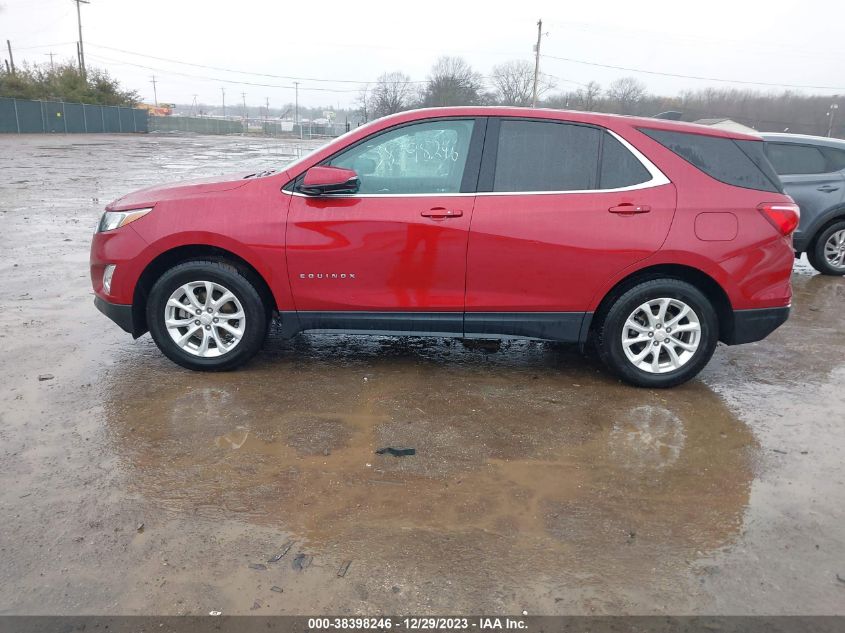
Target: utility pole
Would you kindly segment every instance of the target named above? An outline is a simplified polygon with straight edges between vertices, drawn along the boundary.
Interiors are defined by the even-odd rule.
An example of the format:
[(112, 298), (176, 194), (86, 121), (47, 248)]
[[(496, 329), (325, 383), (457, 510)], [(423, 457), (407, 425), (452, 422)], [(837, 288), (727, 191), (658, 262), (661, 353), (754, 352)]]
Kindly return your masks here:
[[(299, 120), (298, 91), (299, 82), (294, 81), (295, 91), (295, 126), (298, 124)], [(302, 138), (302, 131), (300, 126), (300, 138)]]
[(222, 101), (223, 118), (225, 119), (226, 115), (225, 94), (225, 87), (221, 87)]
[(542, 34), (542, 19), (539, 19), (537, 23), (538, 28), (537, 37), (537, 41), (535, 47), (535, 64), (533, 85), (532, 108), (536, 108), (537, 104), (540, 55), (540, 50)]
[(157, 90), (156, 86), (157, 82), (155, 75), (152, 75), (151, 79), (152, 87), (153, 85), (154, 97), (154, 103), (156, 108), (158, 107), (157, 96)]
[(247, 133), (249, 128), (247, 113), (247, 108), (245, 98), (245, 92), (242, 92), (243, 107), (244, 119), (244, 132)]
[(265, 122), (269, 117), (269, 98), (265, 96)]
[(839, 107), (839, 103), (835, 103), (830, 106), (828, 113), (829, 121), (827, 136), (831, 138), (834, 125), (835, 114)]
[(54, 64), (54, 54), (52, 51), (46, 54), (50, 57), (50, 63), (51, 71), (55, 71)]
[(15, 68), (12, 50), (10, 42), (11, 41), (7, 39), (7, 44), (9, 55), (9, 60), (11, 68), (11, 74), (15, 74)]
[(79, 37), (78, 48), (80, 71), (84, 79), (86, 76), (86, 68), (85, 64), (83, 42), (81, 20), (81, 13), (80, 4), (90, 4), (90, 0), (74, 0), (77, 6), (78, 28)]

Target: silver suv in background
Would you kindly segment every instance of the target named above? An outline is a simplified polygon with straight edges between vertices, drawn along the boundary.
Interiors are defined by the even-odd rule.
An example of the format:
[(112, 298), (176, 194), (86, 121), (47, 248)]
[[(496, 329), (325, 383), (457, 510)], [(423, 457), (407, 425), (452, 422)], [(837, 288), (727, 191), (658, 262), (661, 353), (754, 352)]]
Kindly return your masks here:
[(794, 246), (797, 255), (806, 251), (810, 265), (823, 274), (832, 275), (845, 275), (845, 140), (783, 133), (779, 134), (764, 133), (763, 136), (769, 160), (780, 177), (786, 191), (800, 207), (801, 215), (799, 227), (794, 234)]

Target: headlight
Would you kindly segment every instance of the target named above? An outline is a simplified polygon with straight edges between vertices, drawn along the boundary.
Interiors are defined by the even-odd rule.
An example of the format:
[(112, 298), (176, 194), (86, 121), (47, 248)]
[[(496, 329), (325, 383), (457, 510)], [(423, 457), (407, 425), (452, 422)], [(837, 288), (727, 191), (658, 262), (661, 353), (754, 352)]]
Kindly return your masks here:
[(126, 225), (144, 216), (152, 211), (152, 207), (145, 208), (122, 211), (108, 211), (104, 212), (100, 220), (97, 231), (99, 232), (110, 231)]

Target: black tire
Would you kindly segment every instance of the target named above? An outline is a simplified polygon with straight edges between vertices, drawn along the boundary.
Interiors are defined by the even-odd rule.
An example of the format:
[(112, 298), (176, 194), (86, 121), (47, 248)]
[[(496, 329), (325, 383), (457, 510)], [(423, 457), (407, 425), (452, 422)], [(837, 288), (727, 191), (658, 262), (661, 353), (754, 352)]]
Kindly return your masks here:
[(830, 264), (827, 260), (824, 253), (825, 244), (830, 237), (836, 232), (845, 230), (845, 220), (841, 220), (831, 224), (823, 229), (816, 237), (807, 252), (808, 261), (814, 269), (824, 275), (837, 276), (841, 276), (845, 274), (845, 267), (836, 267)]
[[(607, 367), (627, 383), (638, 387), (665, 388), (682, 384), (697, 375), (709, 361), (715, 349), (719, 336), (717, 315), (713, 305), (702, 292), (690, 284), (676, 279), (667, 278), (645, 281), (626, 291), (610, 305), (597, 327), (596, 346), (600, 357)], [(646, 302), (661, 298), (677, 299), (690, 307), (698, 317), (700, 328), (700, 338), (698, 347), (687, 361), (677, 369), (662, 373), (652, 373), (641, 369), (627, 358), (622, 343), (623, 329), (628, 318), (640, 306)]]
[[(227, 263), (218, 261), (190, 261), (175, 266), (163, 274), (156, 282), (150, 292), (146, 308), (147, 323), (152, 337), (161, 352), (171, 360), (185, 368), (202, 371), (225, 371), (234, 369), (250, 360), (260, 349), (267, 335), (270, 312), (257, 289), (257, 284), (248, 271), (243, 271)], [(210, 281), (221, 285), (231, 292), (241, 304), (245, 317), (242, 338), (230, 351), (214, 357), (201, 357), (183, 350), (172, 338), (165, 323), (165, 307), (171, 295), (184, 284), (199, 281)]]

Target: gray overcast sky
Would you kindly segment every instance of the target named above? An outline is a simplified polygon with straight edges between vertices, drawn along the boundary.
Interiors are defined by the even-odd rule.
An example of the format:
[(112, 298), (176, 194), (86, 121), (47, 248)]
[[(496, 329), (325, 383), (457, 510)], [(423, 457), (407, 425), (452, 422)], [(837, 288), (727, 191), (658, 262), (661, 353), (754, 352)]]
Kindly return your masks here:
[[(485, 76), (495, 64), (514, 58), (531, 59), (537, 18), (544, 18), (544, 55), (669, 73), (778, 84), (828, 86), (833, 89), (800, 89), (800, 93), (845, 94), (845, 2), (838, 0), (711, 0), (707, 3), (616, 0), (600, 2), (545, 1), (525, 2), (332, 2), (302, 2), (207, 0), (93, 0), (82, 8), (87, 64), (106, 68), (117, 78), (152, 102), (151, 74), (158, 78), (158, 101), (190, 103), (195, 93), (200, 103), (220, 103), (220, 88), (225, 85), (227, 105), (241, 104), (243, 91), (249, 105), (261, 105), (268, 96), (273, 108), (294, 100), (290, 80), (199, 68), (142, 56), (151, 56), (258, 73), (338, 80), (371, 81), (384, 71), (400, 70), (421, 81), (438, 55), (461, 55)], [(60, 58), (75, 57), (76, 12), (74, 0), (0, 0), (0, 38), (12, 40), (16, 61), (47, 62), (50, 50)], [(619, 76), (633, 75), (645, 82), (652, 93), (673, 94), (685, 89), (740, 85), (636, 73), (543, 57), (540, 69), (556, 78), (559, 90), (573, 89), (593, 79), (605, 86)], [(348, 106), (355, 100), (360, 84), (301, 80), (300, 104), (315, 106)], [(271, 84), (275, 87), (244, 85), (236, 82)], [(766, 86), (743, 86), (769, 91)]]

